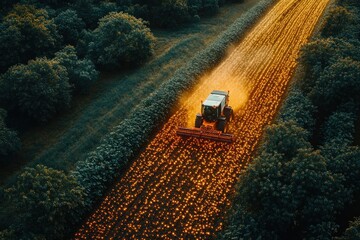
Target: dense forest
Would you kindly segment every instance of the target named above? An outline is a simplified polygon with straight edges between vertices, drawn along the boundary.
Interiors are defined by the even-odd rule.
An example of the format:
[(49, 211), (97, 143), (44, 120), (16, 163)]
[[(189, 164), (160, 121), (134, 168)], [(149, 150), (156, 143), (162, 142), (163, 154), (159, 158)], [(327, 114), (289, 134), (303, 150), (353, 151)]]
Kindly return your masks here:
[[(21, 140), (17, 135), (17, 119), (21, 119), (27, 128), (45, 124), (70, 105), (75, 94), (87, 94), (93, 83), (99, 80), (99, 73), (106, 71), (119, 71), (135, 68), (144, 63), (152, 56), (156, 40), (152, 33), (152, 28), (178, 28), (185, 24), (196, 23), (201, 17), (214, 15), (225, 2), (216, 0), (113, 1), (80, 0), (62, 1), (52, 1), (32, 0), (14, 1), (1, 1), (0, 48), (2, 58), (0, 62), (0, 156), (1, 164), (7, 164), (21, 148)], [(148, 130), (147, 134), (137, 134), (139, 139), (128, 138), (136, 127), (128, 129), (129, 120), (114, 131), (123, 136), (113, 141), (113, 132), (95, 152), (91, 153), (86, 161), (80, 162), (70, 174), (41, 165), (31, 168), (26, 168), (18, 174), (16, 181), (0, 191), (1, 204), (0, 239), (50, 239), (61, 239), (72, 233), (77, 225), (91, 209), (93, 205), (116, 175), (116, 171), (124, 167), (127, 162), (146, 140), (157, 122), (166, 117), (162, 114), (148, 114), (153, 110), (147, 106), (143, 120), (148, 122), (139, 122), (142, 133), (145, 126)], [(226, 46), (237, 37), (238, 32), (230, 34), (216, 46), (220, 50), (214, 55), (213, 48), (199, 58), (207, 54), (212, 57), (197, 63), (194, 67), (192, 79), (201, 74), (205, 65), (209, 68), (224, 54)], [(265, 2), (251, 13), (247, 22), (238, 24), (237, 28), (242, 32), (261, 14), (270, 1)], [(169, 108), (169, 97), (171, 92), (163, 96), (164, 89), (161, 93), (164, 107)], [(171, 88), (175, 97), (183, 86), (178, 85), (178, 89)], [(171, 98), (176, 101), (176, 97)], [(147, 118), (152, 115), (152, 119)]]
[(299, 60), (303, 71), (290, 88), (288, 95), (275, 123), (267, 127), (264, 138), (259, 147), (257, 156), (240, 177), (232, 213), (228, 220), (228, 227), (220, 234), (219, 239), (331, 239), (335, 237), (342, 240), (359, 239), (360, 226), (359, 222), (360, 208), (360, 148), (354, 144), (355, 130), (359, 120), (360, 92), (360, 5), (358, 0), (340, 0), (328, 12), (322, 24), (321, 36), (304, 46)]

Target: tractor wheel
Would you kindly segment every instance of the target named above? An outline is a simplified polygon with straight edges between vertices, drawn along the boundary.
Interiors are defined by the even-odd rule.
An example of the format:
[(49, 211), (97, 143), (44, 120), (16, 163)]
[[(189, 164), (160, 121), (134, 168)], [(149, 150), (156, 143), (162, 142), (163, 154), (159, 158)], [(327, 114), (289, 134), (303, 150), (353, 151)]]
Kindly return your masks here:
[(203, 119), (201, 114), (197, 114), (196, 116), (195, 123), (195, 128), (200, 128), (203, 122)]
[(230, 106), (226, 106), (224, 109), (224, 114), (226, 118), (227, 122), (230, 122), (233, 116), (233, 110)]
[(221, 117), (218, 119), (217, 128), (218, 130), (224, 132), (226, 125), (227, 120), (226, 119), (225, 117)]

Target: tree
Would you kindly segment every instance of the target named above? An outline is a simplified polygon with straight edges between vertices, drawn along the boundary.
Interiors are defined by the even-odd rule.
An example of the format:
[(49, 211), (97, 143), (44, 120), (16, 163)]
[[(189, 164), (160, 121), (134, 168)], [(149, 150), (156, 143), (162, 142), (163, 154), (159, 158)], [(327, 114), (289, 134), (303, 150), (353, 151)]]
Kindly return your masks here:
[(0, 233), (0, 239), (9, 240), (14, 240), (18, 239), (16, 237), (16, 235), (12, 229), (3, 229), (5, 230), (1, 230)]
[(308, 77), (304, 80), (302, 84), (307, 88), (311, 89), (314, 85), (314, 79), (318, 78), (324, 69), (339, 58), (344, 57), (350, 57), (356, 59), (360, 58), (359, 49), (359, 45), (354, 43), (350, 43), (342, 39), (328, 38), (316, 40), (305, 45), (301, 50), (301, 54), (299, 59), (306, 68), (308, 73)]
[(349, 227), (348, 227), (342, 237), (336, 238), (336, 240), (359, 240), (360, 238), (360, 218), (357, 218), (353, 221), (351, 221)]
[(291, 90), (291, 91), (284, 104), (283, 105), (279, 116), (280, 120), (284, 122), (293, 121), (299, 126), (307, 130), (311, 133), (313, 131), (315, 123), (314, 115), (315, 111), (315, 108), (308, 97), (303, 94), (299, 89)]
[(337, 111), (332, 113), (329, 118), (325, 121), (323, 129), (323, 139), (324, 137), (323, 145), (327, 144), (331, 144), (335, 145), (339, 148), (344, 145), (349, 147), (353, 141), (353, 137), (355, 133), (355, 124), (356, 118), (355, 114), (346, 112)]
[(100, 19), (105, 16), (111, 12), (117, 12), (120, 10), (116, 4), (116, 3), (108, 1), (83, 0), (76, 0), (76, 3), (74, 4), (74, 8), (77, 12), (81, 19), (86, 23), (86, 27), (89, 29), (95, 29), (97, 26), (99, 19)]
[(101, 19), (98, 27), (92, 33), (92, 42), (89, 43), (88, 53), (90, 57), (96, 63), (103, 66), (114, 67), (124, 64), (138, 64), (143, 62), (152, 55), (153, 51), (155, 37), (154, 37), (143, 21), (125, 13), (110, 13), (110, 14)]
[(28, 65), (17, 65), (9, 69), (3, 76), (0, 82), (0, 103), (9, 110), (17, 111), (37, 121), (46, 121), (63, 108), (69, 105), (71, 97), (71, 89), (68, 80), (66, 69), (56, 61), (43, 58), (38, 59), (29, 61)]
[(62, 12), (57, 16), (55, 17), (54, 21), (60, 34), (61, 34), (63, 38), (63, 42), (66, 44), (71, 44), (76, 45), (77, 42), (80, 36), (81, 31), (85, 28), (85, 24), (82, 20), (82, 19), (78, 17), (76, 11), (69, 9), (67, 10)]
[(29, 4), (37, 4), (46, 5), (54, 8), (58, 8), (63, 7), (67, 5), (69, 5), (75, 2), (75, 0), (23, 0), (20, 2), (25, 2)]
[(343, 207), (342, 202), (344, 195), (342, 183), (342, 179), (328, 171), (325, 159), (321, 156), (319, 151), (313, 151), (309, 149), (299, 149), (297, 155), (290, 159), (276, 153), (272, 154), (262, 152), (240, 177), (235, 204), (240, 208), (231, 219), (229, 236), (235, 239), (298, 239), (302, 238), (311, 239), (330, 239), (332, 233), (336, 229), (335, 218), (336, 213)]
[(87, 59), (80, 60), (77, 56), (75, 48), (70, 45), (60, 51), (55, 54), (54, 60), (58, 61), (61, 65), (65, 67), (67, 71), (70, 83), (74, 85), (77, 91), (84, 91), (88, 89), (98, 78), (99, 74), (91, 60)]
[(201, 9), (202, 5), (202, 0), (187, 0), (187, 5), (191, 14), (191, 15), (195, 15), (199, 14), (199, 10)]
[(188, 10), (187, 2), (184, 0), (162, 0), (160, 5), (156, 7), (153, 8), (153, 10), (152, 17), (153, 15), (152, 21), (156, 26), (166, 28), (171, 28), (176, 27), (186, 22), (190, 22), (189, 8)]
[(46, 10), (42, 9), (41, 10), (29, 5), (21, 5), (17, 4), (8, 15), (5, 16), (1, 25), (0, 26), (0, 52), (2, 57), (0, 61), (0, 71), (4, 71), (14, 64), (27, 62), (29, 60), (39, 56), (44, 56), (47, 54), (52, 52), (56, 48), (60, 38), (57, 32), (55, 24), (49, 18)]
[(316, 82), (315, 86), (311, 92), (310, 96), (312, 100), (315, 105), (321, 107), (322, 111), (328, 112), (335, 109), (338, 106), (351, 100), (355, 100), (356, 103), (360, 103), (360, 61), (355, 61), (350, 58), (342, 58), (332, 64), (324, 70), (320, 77)]
[(288, 122), (280, 122), (276, 124), (273, 124), (267, 127), (265, 131), (265, 135), (261, 149), (261, 151), (268, 153), (275, 153), (282, 154), (286, 159), (290, 159), (296, 155), (298, 150), (301, 149), (311, 148), (310, 144), (307, 140), (309, 136), (308, 132), (302, 128), (298, 126), (292, 121)]
[[(33, 168), (27, 168), (19, 175), (15, 184), (10, 188), (6, 189), (6, 195), (12, 207), (9, 211), (13, 212), (14, 222), (12, 228), (20, 234), (19, 239), (29, 239), (25, 237), (33, 234), (37, 236), (45, 236), (54, 239), (60, 239), (64, 238), (64, 233), (68, 233), (68, 229), (77, 222), (81, 215), (84, 208), (84, 192), (73, 177), (68, 176), (63, 172), (46, 167), (42, 165), (38, 165)], [(20, 238), (21, 234), (25, 234), (24, 238)]]
[(344, 187), (348, 192), (351, 196), (348, 201), (349, 202), (356, 199), (360, 194), (360, 151), (359, 147), (350, 147), (348, 146), (341, 152), (336, 155), (331, 156), (327, 157), (327, 163), (328, 167), (334, 174), (341, 175), (344, 179)]
[(339, 3), (341, 3), (343, 5), (347, 5), (351, 6), (360, 7), (360, 2), (357, 0), (340, 0)]
[(6, 125), (5, 126), (6, 111), (0, 108), (0, 156), (6, 156), (19, 150), (21, 145), (20, 143), (20, 139), (18, 137), (16, 132), (9, 129), (8, 129)]
[(203, 8), (199, 11), (207, 15), (212, 15), (216, 14), (219, 10), (219, 5), (218, 0), (203, 0), (202, 7)]
[(9, 8), (13, 5), (17, 3), (18, 3), (19, 0), (3, 0), (1, 1), (0, 2), (0, 11), (1, 13), (6, 12), (7, 9), (8, 11), (8, 7)]
[(356, 31), (358, 30), (355, 26), (357, 21), (358, 21), (357, 16), (346, 8), (341, 6), (337, 6), (330, 9), (330, 10), (324, 22), (322, 31), (322, 35), (325, 37), (338, 37), (353, 38), (357, 36)]

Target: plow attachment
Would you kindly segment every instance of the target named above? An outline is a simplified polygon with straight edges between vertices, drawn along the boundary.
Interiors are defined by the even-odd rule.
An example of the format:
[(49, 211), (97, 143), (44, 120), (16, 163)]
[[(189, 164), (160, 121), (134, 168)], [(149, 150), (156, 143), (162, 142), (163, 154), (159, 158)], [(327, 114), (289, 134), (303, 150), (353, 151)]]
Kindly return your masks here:
[(209, 130), (202, 128), (189, 128), (179, 127), (177, 130), (177, 135), (182, 136), (189, 137), (193, 137), (205, 139), (209, 139), (215, 141), (224, 142), (228, 142), (230, 143), (234, 141), (234, 136), (231, 134), (223, 133), (220, 131), (213, 130)]

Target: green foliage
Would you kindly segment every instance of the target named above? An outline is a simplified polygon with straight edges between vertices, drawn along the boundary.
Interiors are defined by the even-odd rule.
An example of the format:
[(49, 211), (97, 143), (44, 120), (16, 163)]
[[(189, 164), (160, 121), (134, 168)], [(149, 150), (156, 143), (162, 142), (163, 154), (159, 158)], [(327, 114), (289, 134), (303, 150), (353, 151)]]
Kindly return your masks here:
[(17, 1), (19, 0), (3, 0), (1, 1), (0, 2), (0, 13), (3, 13), (7, 11), (5, 10), (7, 10), (13, 5), (19, 2)]
[(314, 128), (315, 122), (314, 116), (315, 110), (315, 106), (311, 102), (309, 98), (305, 95), (298, 89), (291, 89), (290, 93), (287, 97), (280, 111), (279, 120), (284, 122), (293, 121), (302, 128), (307, 130), (311, 133)]
[(336, 112), (332, 113), (323, 126), (323, 139), (324, 137), (323, 146), (328, 144), (335, 145), (338, 149), (341, 146), (348, 146), (352, 144), (355, 131), (355, 124), (356, 118), (355, 114), (341, 111)]
[(329, 168), (332, 172), (342, 176), (344, 179), (344, 186), (349, 193), (353, 197), (349, 198), (349, 202), (357, 198), (360, 194), (360, 151), (359, 147), (348, 147), (344, 149), (343, 153), (338, 154), (331, 158), (328, 158), (328, 164)]
[(295, 122), (289, 121), (291, 122), (278, 122), (277, 124), (273, 124), (267, 127), (265, 131), (265, 135), (261, 149), (263, 152), (270, 153), (277, 153), (283, 155), (285, 159), (288, 159), (294, 157), (299, 149), (304, 149), (311, 148), (311, 146), (307, 140), (308, 138), (308, 132), (302, 128), (296, 125)]
[(110, 13), (110, 14), (101, 19), (98, 27), (92, 33), (92, 42), (89, 43), (88, 53), (91, 59), (97, 64), (109, 67), (116, 67), (122, 64), (137, 64), (142, 63), (152, 55), (154, 44), (154, 37), (143, 21), (125, 13)]
[(57, 8), (63, 7), (71, 4), (75, 2), (77, 0), (21, 0), (18, 2), (29, 4), (31, 4), (43, 6), (48, 6), (52, 7)]
[(347, 8), (339, 6), (338, 6), (331, 8), (324, 22), (322, 31), (322, 35), (325, 37), (340, 37), (355, 38), (356, 36), (356, 31), (358, 31), (355, 25), (358, 20), (356, 14), (348, 10)]
[(82, 20), (82, 19), (78, 17), (77, 13), (73, 10), (69, 9), (67, 10), (62, 12), (57, 16), (54, 18), (54, 22), (57, 26), (58, 32), (62, 35), (63, 39), (63, 43), (76, 45), (77, 42), (80, 36), (81, 31), (85, 28), (85, 24)]
[(330, 38), (323, 38), (311, 42), (307, 44), (302, 48), (301, 53), (300, 60), (302, 64), (306, 67), (309, 73), (308, 79), (304, 79), (304, 83), (301, 83), (309, 87), (313, 87), (314, 79), (318, 78), (325, 68), (335, 61), (339, 58), (344, 57), (351, 57), (356, 59), (360, 56), (359, 51), (359, 45), (355, 43), (350, 43), (342, 39)]
[(5, 230), (1, 230), (0, 233), (0, 239), (5, 240), (15, 240), (17, 239), (14, 230), (10, 229), (3, 229)]
[(218, 0), (203, 0), (202, 3), (202, 9), (200, 11), (208, 15), (212, 15), (217, 13), (219, 9), (219, 5)]
[(97, 25), (99, 20), (100, 19), (108, 14), (112, 12), (117, 12), (121, 10), (115, 3), (106, 1), (103, 1), (95, 3), (94, 1), (90, 0), (76, 0), (76, 2), (73, 7), (76, 11), (80, 17), (86, 24), (87, 28), (92, 29), (96, 28)]
[(29, 60), (39, 56), (43, 56), (51, 52), (56, 48), (59, 41), (59, 36), (56, 29), (56, 25), (49, 18), (45, 9), (37, 9), (29, 5), (15, 5), (11, 12), (5, 16), (0, 26), (0, 52), (2, 57), (0, 61), (0, 71), (4, 71), (14, 64), (27, 62)]
[(8, 211), (12, 213), (13, 218), (11, 228), (15, 230), (19, 239), (29, 239), (30, 235), (41, 237), (41, 236), (53, 239), (60, 239), (64, 238), (64, 234), (68, 234), (68, 229), (74, 224), (78, 222), (78, 219), (82, 214), (81, 210), (84, 209), (84, 192), (73, 177), (70, 177), (60, 171), (54, 170), (38, 164), (35, 168), (27, 168), (19, 176), (15, 184), (10, 188), (6, 190), (6, 195), (11, 207)]
[(134, 17), (143, 19), (149, 21), (150, 21), (150, 11), (147, 5), (144, 5), (134, 4), (129, 6), (123, 7), (125, 8), (120, 11), (123, 11), (129, 14), (134, 16)]
[(336, 238), (336, 240), (359, 240), (360, 238), (360, 218), (357, 218), (353, 221), (351, 221), (349, 227), (348, 227), (342, 237)]
[(187, 5), (192, 16), (193, 15), (198, 14), (199, 11), (202, 7), (202, 0), (187, 0)]
[(2, 156), (6, 156), (19, 150), (21, 145), (20, 140), (18, 137), (16, 132), (6, 127), (5, 121), (6, 115), (6, 111), (0, 108), (0, 157)]
[[(336, 176), (327, 170), (325, 159), (322, 157), (318, 151), (312, 151), (311, 149), (303, 150), (298, 149), (297, 155), (292, 158), (284, 158), (282, 155), (276, 154), (261, 153), (249, 167), (247, 171), (241, 175), (238, 187), (238, 193), (235, 203), (241, 207), (231, 223), (237, 232), (229, 231), (230, 237), (237, 238), (245, 238), (249, 236), (264, 239), (288, 239), (299, 238), (299, 234), (305, 238), (310, 237), (317, 239), (329, 238), (335, 229), (334, 218), (334, 213), (342, 207), (341, 202), (343, 195), (342, 187)], [(253, 218), (251, 223), (241, 215), (245, 212)]]
[(311, 97), (314, 104), (320, 107), (325, 111), (334, 110), (334, 107), (347, 102), (352, 99), (360, 103), (360, 61), (355, 61), (350, 58), (343, 58), (335, 62), (325, 69), (321, 75), (316, 82), (316, 84), (310, 94), (310, 98)]
[(154, 8), (153, 11), (153, 16), (152, 21), (156, 26), (166, 28), (172, 27), (176, 27), (182, 24), (190, 21), (190, 18), (188, 6), (187, 7), (186, 1), (182, 0), (162, 0), (160, 6)]
[(68, 75), (70, 83), (74, 85), (77, 91), (84, 91), (88, 89), (98, 78), (99, 74), (96, 70), (94, 64), (88, 59), (79, 60), (76, 54), (76, 51), (74, 47), (69, 45), (63, 49), (55, 54), (54, 60), (59, 62), (62, 66), (66, 68)]
[(31, 61), (26, 65), (17, 65), (10, 68), (2, 77), (0, 84), (0, 102), (9, 110), (18, 111), (37, 121), (46, 121), (61, 109), (69, 105), (71, 97), (71, 91), (66, 70), (59, 62), (53, 60), (49, 60), (45, 58), (41, 58)]
[(339, 0), (339, 3), (346, 6), (359, 7), (360, 7), (360, 2), (357, 0)]

